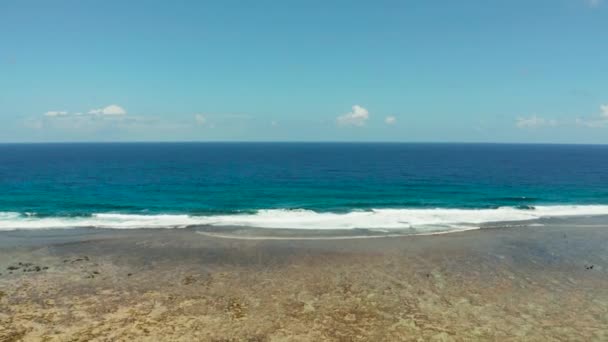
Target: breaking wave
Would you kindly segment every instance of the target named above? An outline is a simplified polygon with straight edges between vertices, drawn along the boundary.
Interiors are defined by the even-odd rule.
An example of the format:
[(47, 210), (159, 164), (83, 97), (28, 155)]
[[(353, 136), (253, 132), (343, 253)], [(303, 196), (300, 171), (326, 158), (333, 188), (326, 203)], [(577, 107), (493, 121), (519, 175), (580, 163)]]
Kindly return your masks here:
[(72, 217), (38, 217), (34, 214), (30, 213), (0, 212), (0, 230), (73, 228), (78, 227), (110, 228), (117, 229), (156, 228), (182, 228), (192, 226), (228, 226), (270, 228), (303, 229), (415, 229), (421, 232), (430, 231), (447, 231), (478, 227), (480, 224), (507, 221), (526, 221), (549, 217), (608, 215), (608, 205), (558, 205), (521, 208), (515, 207), (502, 207), (494, 209), (375, 209), (367, 211), (357, 210), (344, 213), (328, 213), (299, 209), (290, 210), (284, 209), (276, 209), (260, 210), (254, 213), (246, 214), (212, 215), (205, 216), (164, 214), (150, 215), (107, 213), (99, 213), (88, 216)]

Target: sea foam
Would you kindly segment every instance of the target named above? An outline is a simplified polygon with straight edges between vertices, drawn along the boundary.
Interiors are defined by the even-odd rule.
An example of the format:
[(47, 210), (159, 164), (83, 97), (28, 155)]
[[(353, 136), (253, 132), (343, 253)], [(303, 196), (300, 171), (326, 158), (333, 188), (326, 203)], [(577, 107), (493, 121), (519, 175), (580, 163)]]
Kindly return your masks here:
[(557, 205), (555, 206), (538, 206), (532, 209), (524, 209), (512, 207), (504, 207), (493, 209), (377, 209), (366, 211), (353, 211), (345, 213), (329, 213), (298, 209), (293, 210), (277, 209), (260, 210), (252, 214), (211, 215), (207, 216), (177, 215), (164, 214), (154, 215), (121, 214), (115, 213), (100, 213), (84, 217), (41, 217), (11, 212), (0, 212), (0, 230), (31, 229), (44, 229), (86, 227), (124, 229), (147, 228), (180, 228), (199, 225), (270, 228), (313, 229), (415, 229), (420, 232), (457, 230), (476, 227), (484, 223), (511, 221), (524, 221), (550, 217), (608, 215), (608, 205)]

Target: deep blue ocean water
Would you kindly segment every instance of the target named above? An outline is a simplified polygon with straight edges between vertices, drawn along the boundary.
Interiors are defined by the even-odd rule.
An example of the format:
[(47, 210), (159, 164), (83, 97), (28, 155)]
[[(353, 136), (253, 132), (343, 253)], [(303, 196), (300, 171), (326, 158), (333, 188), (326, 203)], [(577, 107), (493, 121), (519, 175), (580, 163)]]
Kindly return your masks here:
[[(21, 220), (36, 227), (60, 226), (59, 219), (93, 225), (97, 215), (163, 215), (170, 226), (170, 217), (252, 217), (264, 210), (266, 220), (278, 217), (276, 224), (312, 219), (307, 213), (330, 219), (354, 212), (368, 212), (374, 209), (406, 209), (417, 215), (423, 210), (450, 209), (472, 210), (506, 208), (523, 211), (537, 207), (573, 205), (608, 205), (608, 146), (565, 145), (331, 143), (111, 143), (107, 144), (1, 144), (0, 150), (0, 228), (21, 227)], [(407, 221), (407, 211), (402, 211), (396, 222)], [(109, 216), (104, 219), (119, 221), (129, 216)], [(377, 226), (392, 226), (395, 222), (384, 223), (379, 220)], [(358, 226), (351, 218), (349, 227)], [(605, 210), (599, 206), (593, 210)]]

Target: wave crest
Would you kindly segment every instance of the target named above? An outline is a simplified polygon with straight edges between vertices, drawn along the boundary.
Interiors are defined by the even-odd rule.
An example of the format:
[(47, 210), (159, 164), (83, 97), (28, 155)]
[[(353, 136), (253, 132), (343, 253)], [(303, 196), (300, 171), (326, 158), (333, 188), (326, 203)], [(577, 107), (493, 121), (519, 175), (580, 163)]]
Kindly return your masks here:
[(559, 206), (538, 206), (531, 208), (502, 207), (495, 209), (375, 209), (367, 211), (353, 211), (345, 213), (323, 213), (301, 209), (288, 210), (282, 209), (269, 209), (250, 214), (213, 215), (205, 216), (179, 215), (164, 214), (150, 215), (100, 213), (85, 217), (37, 217), (24, 213), (0, 212), (0, 230), (69, 228), (80, 227), (112, 228), (117, 229), (152, 228), (180, 228), (200, 225), (269, 228), (304, 229), (415, 229), (422, 232), (429, 231), (443, 231), (474, 227), (484, 223), (508, 221), (525, 221), (548, 217), (608, 215), (608, 205), (563, 205)]

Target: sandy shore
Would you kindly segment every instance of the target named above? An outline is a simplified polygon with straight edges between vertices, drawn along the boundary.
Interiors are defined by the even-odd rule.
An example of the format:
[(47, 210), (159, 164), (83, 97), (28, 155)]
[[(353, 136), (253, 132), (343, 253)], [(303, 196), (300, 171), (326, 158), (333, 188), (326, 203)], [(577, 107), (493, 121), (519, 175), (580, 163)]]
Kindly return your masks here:
[(256, 239), (252, 240), (228, 239), (201, 234), (195, 229), (110, 231), (85, 229), (64, 231), (0, 232), (0, 341), (356, 341), (449, 341), (482, 340), (571, 341), (608, 340), (608, 224), (597, 220), (591, 223), (556, 222), (540, 227), (495, 228), (432, 236), (383, 237), (368, 239)]

